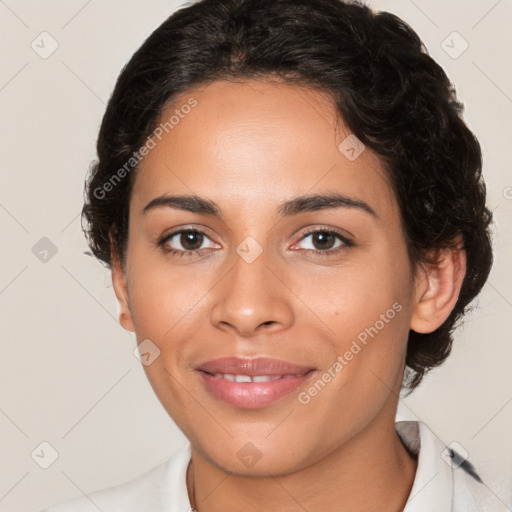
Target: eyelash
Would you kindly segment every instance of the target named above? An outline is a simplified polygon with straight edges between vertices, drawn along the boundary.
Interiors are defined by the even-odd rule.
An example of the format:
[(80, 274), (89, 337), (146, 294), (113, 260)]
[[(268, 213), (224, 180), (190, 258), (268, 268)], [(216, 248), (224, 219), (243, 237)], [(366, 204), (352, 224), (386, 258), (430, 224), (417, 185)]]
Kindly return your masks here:
[[(308, 235), (319, 233), (334, 235), (343, 242), (343, 245), (333, 249), (322, 250), (310, 249), (304, 249), (307, 251), (312, 252), (317, 256), (324, 257), (329, 256), (341, 250), (355, 246), (353, 242), (338, 231), (331, 228), (316, 228), (304, 233), (299, 241), (302, 242)], [(202, 230), (189, 228), (191, 229), (182, 229), (163, 236), (156, 244), (167, 254), (174, 256), (180, 253), (180, 257), (197, 255), (203, 250), (201, 249), (189, 251), (176, 249), (170, 249), (165, 246), (166, 243), (175, 236), (184, 233), (198, 233), (203, 235), (209, 239), (208, 235)]]

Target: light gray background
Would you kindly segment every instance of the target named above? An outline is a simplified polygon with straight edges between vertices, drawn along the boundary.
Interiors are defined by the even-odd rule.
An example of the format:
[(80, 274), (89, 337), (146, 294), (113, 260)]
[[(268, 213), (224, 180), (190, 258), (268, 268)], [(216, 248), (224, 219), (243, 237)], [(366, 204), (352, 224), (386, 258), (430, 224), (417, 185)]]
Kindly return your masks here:
[[(0, 511), (30, 512), (57, 502), (131, 479), (167, 459), (185, 440), (158, 402), (133, 351), (136, 339), (120, 327), (109, 273), (92, 258), (83, 254), (87, 249), (80, 227), (79, 213), (82, 205), (83, 179), (94, 155), (96, 137), (105, 106), (121, 68), (146, 37), (182, 3), (173, 1), (81, 0), (56, 1), (0, 0), (1, 45), (0, 88), (1, 161), (0, 224), (2, 235), (0, 285), (1, 339), (0, 383)], [(495, 214), (495, 267), (475, 310), (458, 332), (453, 354), (445, 365), (428, 376), (421, 388), (400, 403), (399, 417), (424, 420), (447, 444), (455, 441), (462, 446), (494, 492), (508, 503), (512, 481), (512, 352), (510, 321), (512, 313), (511, 230), (512, 210), (511, 139), (512, 131), (512, 1), (413, 0), (374, 0), (370, 6), (398, 14), (418, 32), (433, 57), (446, 69), (466, 107), (465, 118), (483, 145), (489, 202)], [(58, 459), (46, 470), (37, 465), (51, 454), (40, 442), (47, 441), (58, 453)], [(59, 43), (58, 49), (45, 60), (31, 48), (32, 40), (41, 53), (52, 48), (44, 30)], [(45, 257), (36, 244), (46, 236), (58, 249)], [(455, 59), (464, 42), (452, 32), (457, 31), (470, 47)]]

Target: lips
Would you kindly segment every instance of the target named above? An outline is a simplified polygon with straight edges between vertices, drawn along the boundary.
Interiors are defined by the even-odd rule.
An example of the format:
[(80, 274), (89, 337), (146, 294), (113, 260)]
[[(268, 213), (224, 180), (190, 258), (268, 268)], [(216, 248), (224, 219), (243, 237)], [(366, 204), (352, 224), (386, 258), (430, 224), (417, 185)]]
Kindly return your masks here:
[(253, 409), (263, 407), (280, 399), (297, 389), (312, 375), (314, 369), (282, 360), (262, 357), (254, 358), (226, 357), (205, 362), (196, 368), (207, 390), (215, 397), (229, 404), (240, 408)]

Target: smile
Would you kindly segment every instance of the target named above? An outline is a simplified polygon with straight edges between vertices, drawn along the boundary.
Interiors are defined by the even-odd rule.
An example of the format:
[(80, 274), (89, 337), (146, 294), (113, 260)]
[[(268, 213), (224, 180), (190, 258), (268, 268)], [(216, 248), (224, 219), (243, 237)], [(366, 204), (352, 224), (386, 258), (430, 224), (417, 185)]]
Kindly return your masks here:
[(281, 360), (265, 358), (247, 359), (233, 357), (219, 359), (202, 364), (196, 369), (206, 390), (211, 396), (237, 408), (250, 409), (255, 409), (267, 406), (292, 393), (302, 386), (314, 373), (313, 369)]
[(265, 375), (257, 375), (253, 376), (245, 375), (240, 375), (226, 374), (216, 373), (213, 377), (221, 379), (219, 378), (225, 379), (232, 382), (244, 383), (257, 382), (267, 382), (276, 380), (284, 378), (292, 378), (297, 376), (295, 375), (271, 375), (273, 376)]

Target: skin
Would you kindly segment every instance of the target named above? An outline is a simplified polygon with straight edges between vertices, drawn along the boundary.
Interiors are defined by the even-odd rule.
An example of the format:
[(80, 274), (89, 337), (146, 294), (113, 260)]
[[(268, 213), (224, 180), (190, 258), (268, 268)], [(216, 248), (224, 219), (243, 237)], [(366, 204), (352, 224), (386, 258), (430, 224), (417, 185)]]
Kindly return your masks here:
[[(398, 204), (385, 169), (378, 157), (368, 148), (352, 162), (337, 147), (350, 134), (326, 93), (274, 81), (250, 81), (242, 82), (216, 81), (185, 92), (162, 114), (163, 121), (192, 96), (199, 104), (148, 153), (136, 174), (130, 202), (128, 244), (124, 268), (113, 248), (112, 275), (123, 327), (135, 332), (139, 343), (148, 338), (161, 350), (160, 356), (143, 369), (164, 408), (192, 443), (192, 462), (187, 473), (188, 490), (200, 512), (279, 510), (285, 512), (309, 510), (402, 511), (412, 486), (417, 464), (401, 443), (394, 426), (398, 397), (402, 382), (408, 331), (431, 332), (441, 325), (455, 305), (465, 271), (464, 251), (442, 251), (437, 265), (423, 266), (415, 277), (408, 257)], [(194, 368), (204, 361), (231, 355), (274, 357), (315, 368), (306, 386), (267, 406), (255, 410), (232, 407), (209, 394)], [(325, 373), (365, 328), (371, 326), (397, 302), (403, 307), (307, 405), (299, 402), (297, 396)], [(378, 217), (357, 208), (340, 207), (279, 217), (278, 206), (298, 195), (337, 192), (368, 204)], [(215, 201), (222, 210), (222, 219), (164, 206), (141, 212), (152, 199), (167, 194), (194, 194)], [(162, 236), (181, 229), (202, 229), (207, 235), (193, 246), (178, 235), (165, 243), (168, 248), (185, 251), (200, 247), (199, 255), (167, 254), (158, 243)], [(335, 229), (355, 243), (350, 248), (337, 238), (322, 246), (315, 235), (303, 236), (310, 229)], [(250, 235), (263, 251), (252, 263), (247, 263), (235, 250)], [(245, 467), (236, 453), (250, 441), (262, 456), (252, 467)]]

